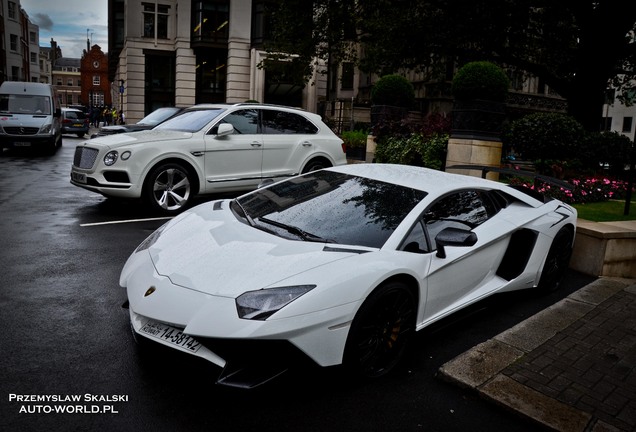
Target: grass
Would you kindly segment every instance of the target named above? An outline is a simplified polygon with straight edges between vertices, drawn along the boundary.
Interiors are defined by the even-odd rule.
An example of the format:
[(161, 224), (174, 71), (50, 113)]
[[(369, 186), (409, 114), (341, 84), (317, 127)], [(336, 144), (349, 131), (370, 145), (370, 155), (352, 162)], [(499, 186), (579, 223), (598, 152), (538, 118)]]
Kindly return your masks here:
[(577, 209), (579, 218), (597, 222), (619, 221), (636, 220), (636, 204), (632, 201), (630, 205), (629, 215), (624, 215), (625, 205), (625, 201), (610, 200), (610, 201), (579, 204), (572, 205)]

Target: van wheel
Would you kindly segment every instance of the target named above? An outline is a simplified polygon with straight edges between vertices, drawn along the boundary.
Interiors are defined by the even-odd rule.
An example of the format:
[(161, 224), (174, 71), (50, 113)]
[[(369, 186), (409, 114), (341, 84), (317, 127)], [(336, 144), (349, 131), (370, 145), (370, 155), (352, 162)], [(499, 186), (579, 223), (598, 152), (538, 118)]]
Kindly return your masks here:
[(163, 213), (175, 214), (183, 210), (190, 203), (192, 182), (187, 169), (178, 163), (165, 163), (158, 166), (152, 170), (146, 179), (144, 189), (144, 194), (147, 201), (157, 210)]

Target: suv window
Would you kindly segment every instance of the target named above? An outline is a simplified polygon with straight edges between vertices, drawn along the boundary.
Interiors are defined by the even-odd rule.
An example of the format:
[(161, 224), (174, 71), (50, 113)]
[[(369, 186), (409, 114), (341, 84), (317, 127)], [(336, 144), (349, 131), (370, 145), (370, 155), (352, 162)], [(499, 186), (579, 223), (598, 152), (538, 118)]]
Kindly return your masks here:
[(319, 131), (317, 127), (303, 116), (293, 113), (283, 111), (264, 109), (262, 112), (262, 133), (267, 134), (315, 134)]
[(255, 109), (245, 109), (243, 110), (238, 110), (230, 113), (221, 120), (221, 123), (230, 123), (234, 128), (236, 134), (258, 134), (258, 111)]

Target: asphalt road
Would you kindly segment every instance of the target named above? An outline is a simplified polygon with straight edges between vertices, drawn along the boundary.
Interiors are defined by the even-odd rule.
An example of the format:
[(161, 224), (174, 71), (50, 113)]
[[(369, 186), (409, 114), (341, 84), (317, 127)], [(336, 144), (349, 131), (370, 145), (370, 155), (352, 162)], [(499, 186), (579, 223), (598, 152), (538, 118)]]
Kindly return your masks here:
[(539, 296), (526, 292), (499, 296), (420, 334), (402, 367), (389, 377), (372, 383), (353, 383), (338, 369), (301, 369), (263, 387), (248, 392), (214, 385), (219, 369), (202, 361), (162, 349), (140, 352), (129, 331), (127, 311), (121, 308), (126, 293), (118, 284), (119, 272), (131, 251), (163, 221), (142, 219), (154, 216), (135, 203), (114, 202), (69, 184), (69, 170), (77, 138), (64, 136), (64, 146), (53, 156), (6, 152), (0, 156), (0, 262), (3, 268), (0, 292), (0, 431), (300, 431), (487, 431), (498, 430), (535, 431), (536, 426), (460, 388), (448, 384), (436, 377), (438, 367), (475, 345), (495, 335), (552, 304), (592, 280), (572, 271), (558, 294)]

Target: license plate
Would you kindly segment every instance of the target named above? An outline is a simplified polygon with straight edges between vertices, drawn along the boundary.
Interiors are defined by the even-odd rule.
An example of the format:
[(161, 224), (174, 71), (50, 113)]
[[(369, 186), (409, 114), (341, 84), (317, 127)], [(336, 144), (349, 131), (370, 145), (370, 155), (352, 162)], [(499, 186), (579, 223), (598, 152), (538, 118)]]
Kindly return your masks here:
[(73, 127), (77, 127), (79, 128), (83, 127), (83, 124), (73, 124)]
[(171, 344), (190, 352), (195, 353), (201, 348), (201, 344), (192, 337), (173, 327), (155, 322), (147, 322), (139, 331), (151, 337)]
[(83, 183), (85, 184), (87, 182), (87, 178), (86, 174), (82, 173), (75, 172), (71, 172), (71, 179), (79, 183)]
[(14, 146), (19, 147), (30, 147), (31, 145), (31, 143), (29, 142), (14, 142)]

